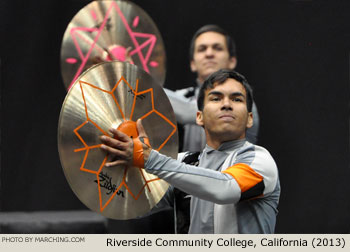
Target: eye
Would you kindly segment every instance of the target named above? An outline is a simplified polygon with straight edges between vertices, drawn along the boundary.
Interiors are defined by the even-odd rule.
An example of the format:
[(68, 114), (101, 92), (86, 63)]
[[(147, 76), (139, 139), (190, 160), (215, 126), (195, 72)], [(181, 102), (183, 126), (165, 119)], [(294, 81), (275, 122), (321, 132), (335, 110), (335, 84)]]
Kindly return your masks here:
[(223, 46), (219, 45), (216, 45), (212, 48), (214, 48), (214, 50), (218, 51), (222, 51), (224, 49)]
[(238, 102), (243, 102), (243, 99), (238, 97), (234, 97), (233, 100), (233, 101)]
[(206, 46), (200, 46), (197, 48), (197, 52), (204, 52), (206, 50)]
[(217, 96), (213, 96), (208, 100), (213, 101), (220, 101), (220, 98)]

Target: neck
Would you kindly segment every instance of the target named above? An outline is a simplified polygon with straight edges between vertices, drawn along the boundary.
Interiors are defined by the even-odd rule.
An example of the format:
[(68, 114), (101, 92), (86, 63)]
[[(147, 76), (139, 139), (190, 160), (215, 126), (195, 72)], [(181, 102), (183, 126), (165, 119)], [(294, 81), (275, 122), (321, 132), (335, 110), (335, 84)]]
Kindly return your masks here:
[(207, 135), (207, 145), (216, 150), (218, 150), (221, 145), (226, 142), (238, 140), (244, 139), (245, 137), (245, 135), (242, 136), (238, 138), (229, 139), (225, 138), (226, 139), (221, 139), (218, 137), (211, 137)]
[(217, 150), (222, 143), (217, 141), (208, 141), (207, 139), (207, 145), (216, 150)]
[(208, 76), (203, 77), (205, 76), (201, 76), (197, 75), (197, 83), (201, 83), (199, 84), (202, 85)]
[(197, 77), (196, 82), (197, 86), (200, 86), (198, 87), (202, 86), (203, 82), (198, 78), (200, 77)]

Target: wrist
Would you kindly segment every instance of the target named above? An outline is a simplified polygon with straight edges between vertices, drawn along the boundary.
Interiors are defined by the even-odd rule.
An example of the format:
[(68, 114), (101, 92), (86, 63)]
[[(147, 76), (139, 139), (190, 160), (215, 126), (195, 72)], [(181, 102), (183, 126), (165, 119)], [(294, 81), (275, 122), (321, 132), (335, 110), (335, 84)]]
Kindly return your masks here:
[(145, 144), (144, 143), (143, 148), (144, 164), (146, 164), (146, 162), (147, 162), (151, 152), (152, 148)]
[(147, 161), (149, 157), (150, 153), (152, 149), (150, 146), (149, 139), (146, 137), (138, 137), (134, 139), (133, 140), (134, 146), (133, 161), (133, 165), (140, 168), (144, 168), (145, 164)]

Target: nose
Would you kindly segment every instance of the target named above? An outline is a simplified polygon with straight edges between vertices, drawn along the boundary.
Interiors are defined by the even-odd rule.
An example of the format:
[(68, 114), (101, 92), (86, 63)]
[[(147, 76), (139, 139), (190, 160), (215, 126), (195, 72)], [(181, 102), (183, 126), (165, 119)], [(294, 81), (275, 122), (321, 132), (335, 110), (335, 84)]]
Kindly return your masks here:
[(214, 50), (210, 47), (208, 47), (205, 52), (206, 57), (212, 57), (214, 54)]
[(222, 99), (222, 103), (221, 110), (231, 110), (232, 112), (233, 108), (232, 103), (230, 98), (226, 97), (227, 98)]

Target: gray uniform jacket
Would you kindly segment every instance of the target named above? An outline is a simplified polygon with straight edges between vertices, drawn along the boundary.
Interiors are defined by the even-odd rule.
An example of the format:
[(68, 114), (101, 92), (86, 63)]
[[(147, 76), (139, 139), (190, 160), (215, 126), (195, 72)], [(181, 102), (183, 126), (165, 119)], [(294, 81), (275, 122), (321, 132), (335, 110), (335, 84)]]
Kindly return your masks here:
[[(206, 146), (200, 157), (199, 166), (188, 165), (170, 158), (152, 150), (145, 166), (147, 172), (154, 174), (192, 196), (191, 205), (191, 221), (189, 233), (274, 233), (280, 189), (277, 166), (268, 151), (262, 147), (250, 143), (244, 139), (224, 143), (216, 150)], [(183, 159), (180, 154), (179, 160)]]

